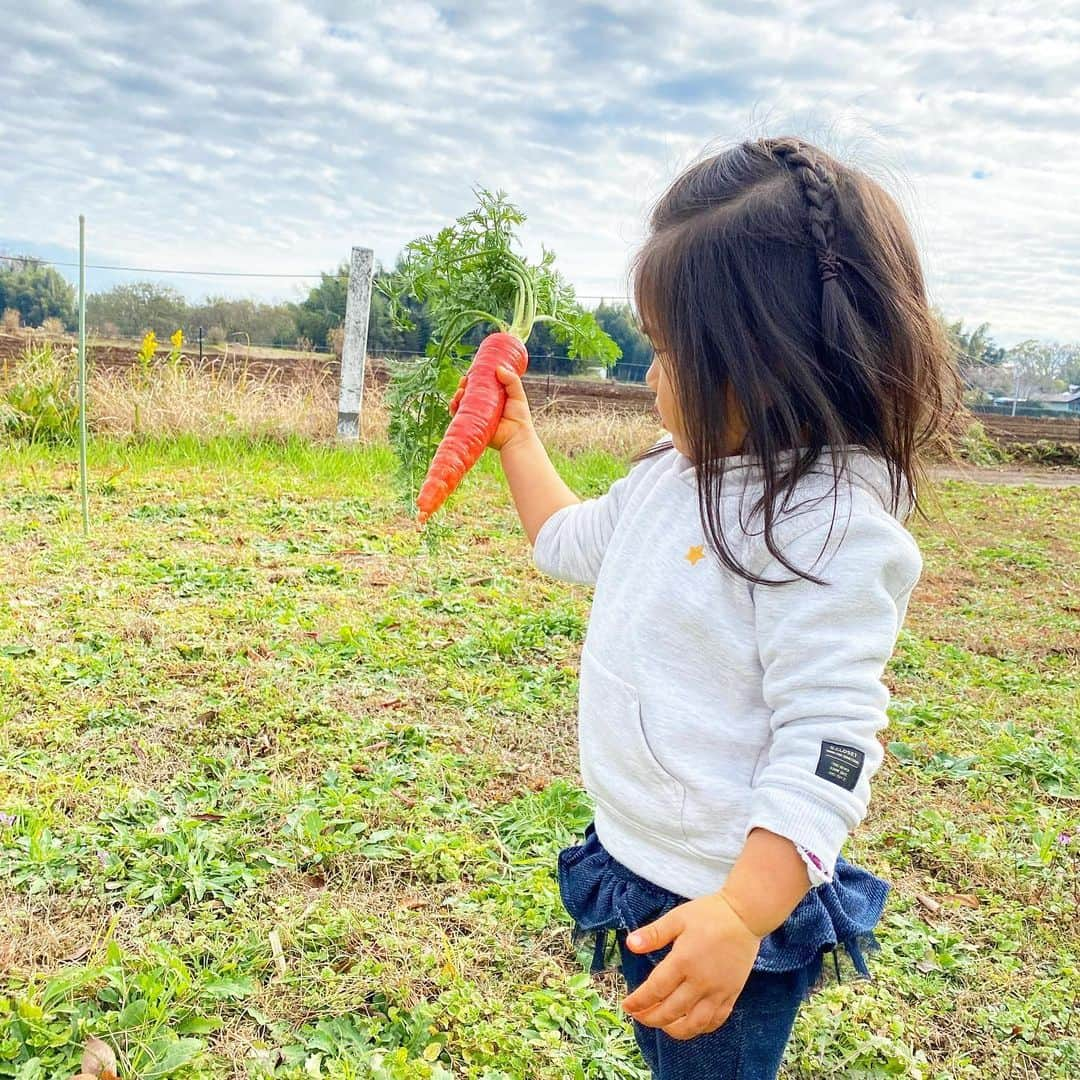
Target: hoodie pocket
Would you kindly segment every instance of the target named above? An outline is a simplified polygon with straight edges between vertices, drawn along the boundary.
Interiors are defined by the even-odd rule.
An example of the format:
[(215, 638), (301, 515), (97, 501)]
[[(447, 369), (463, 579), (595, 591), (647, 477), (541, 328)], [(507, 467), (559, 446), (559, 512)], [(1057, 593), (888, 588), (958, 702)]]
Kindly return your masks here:
[(587, 647), (582, 650), (579, 698), (579, 741), (581, 772), (587, 790), (594, 799), (621, 817), (639, 825), (642, 831), (675, 838), (679, 837), (683, 794), (682, 787), (657, 760), (648, 742), (638, 695), (633, 687), (604, 667)]

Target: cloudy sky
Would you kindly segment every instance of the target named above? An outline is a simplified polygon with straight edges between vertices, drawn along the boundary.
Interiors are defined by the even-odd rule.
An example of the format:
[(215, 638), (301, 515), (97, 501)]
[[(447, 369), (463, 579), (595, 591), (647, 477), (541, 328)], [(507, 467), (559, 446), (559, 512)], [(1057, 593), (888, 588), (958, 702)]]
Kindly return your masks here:
[[(581, 295), (625, 294), (627, 265), (651, 203), (682, 167), (706, 149), (756, 135), (794, 133), (813, 139), (882, 181), (906, 209), (923, 256), (933, 301), (968, 324), (986, 321), (1003, 345), (1031, 336), (1080, 340), (1080, 0), (902, 3), (838, 0), (599, 2), (356, 0), (93, 0), (0, 0), (4, 43), (0, 57), (0, 253), (36, 252), (62, 261), (72, 256), (78, 213), (87, 215), (91, 262), (297, 276), (334, 267), (356, 243), (390, 264), (406, 240), (446, 223), (469, 206), (474, 184), (503, 188), (531, 217), (522, 238), (530, 253), (547, 243)], [(293, 298), (307, 282), (298, 278), (173, 277), (169, 280), (194, 296), (209, 292)], [(90, 279), (95, 287), (133, 276), (99, 272)]]

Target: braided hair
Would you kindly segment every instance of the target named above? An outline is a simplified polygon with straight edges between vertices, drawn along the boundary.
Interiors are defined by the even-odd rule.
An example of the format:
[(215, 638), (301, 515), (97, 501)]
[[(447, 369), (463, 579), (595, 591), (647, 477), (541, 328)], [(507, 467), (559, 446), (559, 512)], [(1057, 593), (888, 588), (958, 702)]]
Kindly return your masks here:
[(817, 156), (811, 146), (791, 137), (760, 141), (759, 145), (785, 167), (794, 172), (801, 186), (808, 210), (809, 230), (816, 246), (817, 259), (823, 285), (837, 279), (840, 273), (840, 257), (833, 248), (837, 202), (835, 182), (823, 159)]
[[(798, 137), (784, 136), (743, 142), (695, 163), (673, 182), (651, 212), (648, 235), (633, 264), (634, 297), (642, 326), (656, 348), (677, 398), (690, 458), (696, 467), (700, 508), (708, 542), (722, 563), (751, 582), (776, 585), (743, 567), (723, 535), (719, 504), (732, 423), (728, 402), (735, 399), (747, 433), (741, 452), (759, 460), (764, 490), (757, 507), (769, 552), (792, 573), (816, 582), (814, 575), (791, 564), (774, 542), (771, 528), (801, 478), (828, 457), (837, 489), (850, 450), (857, 447), (878, 456), (889, 470), (894, 513), (911, 504), (918, 510), (925, 449), (939, 443), (957, 409), (960, 384), (942, 326), (930, 308), (917, 252), (904, 216), (892, 197), (872, 179)], [(668, 448), (667, 442), (637, 459)]]

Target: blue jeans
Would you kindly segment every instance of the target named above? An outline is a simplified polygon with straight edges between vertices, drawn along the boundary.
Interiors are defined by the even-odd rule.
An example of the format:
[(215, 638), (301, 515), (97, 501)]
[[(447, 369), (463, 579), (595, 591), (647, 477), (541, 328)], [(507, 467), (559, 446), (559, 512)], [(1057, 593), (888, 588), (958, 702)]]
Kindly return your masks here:
[[(647, 1064), (656, 1080), (775, 1080), (799, 1008), (809, 988), (809, 970), (801, 970), (779, 973), (753, 970), (726, 1023), (714, 1032), (679, 1041), (659, 1029), (633, 1022), (636, 1041)], [(633, 953), (625, 947), (626, 931), (619, 931), (616, 935), (628, 990), (632, 991), (643, 983), (668, 950), (642, 955)]]

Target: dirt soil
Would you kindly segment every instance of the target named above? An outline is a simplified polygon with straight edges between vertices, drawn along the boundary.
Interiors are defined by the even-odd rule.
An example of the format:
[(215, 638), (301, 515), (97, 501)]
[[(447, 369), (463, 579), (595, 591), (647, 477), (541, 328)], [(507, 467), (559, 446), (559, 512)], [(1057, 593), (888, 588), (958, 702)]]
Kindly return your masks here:
[(931, 468), (931, 475), (937, 480), (951, 479), (990, 484), (1023, 485), (1028, 484), (1042, 487), (1061, 488), (1080, 486), (1080, 469), (1046, 468), (1035, 466), (1012, 466), (990, 467), (936, 465)]

